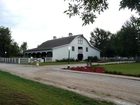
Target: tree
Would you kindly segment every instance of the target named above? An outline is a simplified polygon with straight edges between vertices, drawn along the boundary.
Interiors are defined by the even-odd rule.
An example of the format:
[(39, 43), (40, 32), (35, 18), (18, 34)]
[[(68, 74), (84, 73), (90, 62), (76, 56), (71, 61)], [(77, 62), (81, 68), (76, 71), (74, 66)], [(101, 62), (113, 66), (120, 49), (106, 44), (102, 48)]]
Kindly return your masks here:
[(9, 50), (11, 42), (12, 42), (11, 38), (11, 34), (9, 29), (4, 27), (0, 27), (0, 56), (4, 57), (5, 56), (7, 55), (5, 54), (9, 54)]
[(22, 54), (25, 53), (23, 52), (27, 50), (27, 42), (23, 42), (20, 47), (20, 53)]
[[(108, 8), (108, 4), (107, 0), (73, 0), (69, 1), (69, 5), (67, 10), (63, 12), (66, 13), (68, 16), (69, 14), (69, 17), (78, 15), (82, 20), (83, 21), (83, 25), (86, 25), (94, 22), (97, 14), (99, 14)], [(128, 8), (132, 10), (136, 10), (140, 15), (140, 0), (121, 0), (120, 5), (121, 10), (123, 8)], [(68, 0), (64, 0), (67, 1), (68, 1)]]
[(120, 7), (123, 8), (127, 8), (132, 10), (136, 10), (140, 15), (140, 0), (122, 0), (120, 3)]
[(117, 46), (116, 44), (118, 54), (119, 56), (128, 57), (134, 57), (136, 55), (137, 49), (137, 48), (136, 33), (135, 28), (129, 27), (123, 27), (117, 34)]
[(9, 57), (15, 57), (19, 56), (20, 52), (19, 54), (20, 50), (19, 47), (17, 43), (18, 42), (12, 42), (10, 46), (11, 46), (10, 49)]
[[(108, 8), (108, 5), (107, 0), (74, 0), (76, 1), (72, 0), (74, 1), (71, 0), (69, 4), (68, 9), (65, 11), (63, 12), (66, 13), (68, 16), (69, 14), (69, 17), (77, 15), (79, 15), (82, 20), (84, 21), (83, 25), (87, 25), (88, 24), (93, 23), (96, 17), (97, 12), (99, 14), (104, 11), (104, 10)], [(65, 0), (67, 1), (69, 0)]]
[(138, 49), (140, 49), (139, 43), (138, 42), (138, 38), (140, 37), (138, 37), (140, 33), (139, 34), (140, 24), (137, 23), (139, 23), (139, 19), (134, 17), (131, 17), (130, 21), (128, 21), (123, 25), (121, 30), (117, 33), (116, 40), (116, 46), (115, 44), (117, 52), (119, 56), (131, 57), (135, 57), (138, 53)]
[(102, 29), (96, 28), (93, 33), (92, 31), (91, 34), (90, 43), (94, 46), (101, 50), (101, 56), (110, 56), (110, 54), (109, 54), (111, 50), (109, 46), (110, 39), (112, 35), (111, 33)]
[(18, 44), (11, 39), (11, 33), (9, 29), (10, 28), (4, 27), (1, 26), (0, 29), (0, 57), (10, 57), (17, 56), (19, 53), (19, 49)]

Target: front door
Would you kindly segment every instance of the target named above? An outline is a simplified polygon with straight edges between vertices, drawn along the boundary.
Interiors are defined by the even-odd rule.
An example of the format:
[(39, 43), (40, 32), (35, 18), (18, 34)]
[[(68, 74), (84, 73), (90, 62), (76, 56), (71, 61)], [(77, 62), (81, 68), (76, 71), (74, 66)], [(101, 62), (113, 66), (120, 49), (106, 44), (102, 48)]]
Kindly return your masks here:
[(78, 47), (78, 53), (77, 58), (79, 61), (83, 60), (83, 47)]
[(79, 61), (83, 60), (83, 54), (78, 54), (77, 57)]

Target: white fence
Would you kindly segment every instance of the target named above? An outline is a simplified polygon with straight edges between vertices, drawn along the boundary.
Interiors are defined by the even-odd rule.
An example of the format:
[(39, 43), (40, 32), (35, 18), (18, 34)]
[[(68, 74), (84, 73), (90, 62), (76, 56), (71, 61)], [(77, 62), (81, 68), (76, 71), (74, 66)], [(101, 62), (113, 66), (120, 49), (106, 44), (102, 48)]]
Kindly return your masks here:
[(43, 59), (41, 58), (4, 58), (0, 57), (0, 63), (7, 63), (20, 64), (26, 64), (36, 62), (45, 62), (53, 60), (51, 59), (53, 58), (48, 58), (48, 57)]
[(113, 64), (117, 64), (130, 63), (135, 63), (137, 61), (114, 61), (116, 62), (111, 62), (99, 63), (92, 63), (92, 65), (104, 65)]
[(3, 63), (7, 63), (20, 64), (25, 64), (30, 63), (30, 58), (0, 58), (0, 62)]

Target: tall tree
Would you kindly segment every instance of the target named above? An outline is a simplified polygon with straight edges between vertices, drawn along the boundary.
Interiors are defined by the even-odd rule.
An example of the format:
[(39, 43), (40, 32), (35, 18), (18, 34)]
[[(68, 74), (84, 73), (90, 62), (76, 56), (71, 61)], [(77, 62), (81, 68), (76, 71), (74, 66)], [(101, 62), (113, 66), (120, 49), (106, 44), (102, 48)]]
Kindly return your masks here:
[(19, 52), (19, 49), (18, 44), (11, 39), (11, 33), (9, 29), (10, 28), (4, 27), (1, 26), (0, 29), (0, 57), (7, 57), (18, 56)]
[(20, 47), (20, 51), (23, 55), (23, 52), (27, 50), (27, 42), (23, 42)]
[(15, 57), (19, 56), (20, 52), (19, 46), (18, 46), (17, 42), (12, 42), (10, 46), (10, 50), (9, 57)]
[(117, 45), (116, 45), (118, 53), (120, 56), (130, 57), (134, 57), (136, 55), (137, 49), (137, 45), (136, 36), (137, 34), (134, 27), (133, 28), (129, 26), (130, 27), (123, 27), (117, 34)]
[(11, 38), (11, 34), (9, 29), (4, 27), (0, 27), (0, 56), (4, 57), (5, 56), (8, 54), (9, 54), (9, 50), (11, 42), (12, 42)]
[(101, 56), (109, 56), (108, 52), (109, 54), (110, 52), (108, 51), (112, 49), (109, 49), (108, 45), (109, 46), (110, 37), (113, 35), (111, 33), (102, 29), (96, 28), (93, 33), (92, 31), (91, 34), (90, 43), (94, 46), (101, 50)]
[(116, 42), (116, 47), (117, 51), (120, 56), (133, 57), (137, 55), (138, 53), (139, 48), (140, 50), (139, 42), (140, 38), (139, 40), (140, 32), (139, 34), (140, 28), (140, 24), (137, 23), (139, 23), (139, 19), (134, 17), (131, 17), (130, 21), (127, 21), (123, 26), (121, 30), (117, 33)]

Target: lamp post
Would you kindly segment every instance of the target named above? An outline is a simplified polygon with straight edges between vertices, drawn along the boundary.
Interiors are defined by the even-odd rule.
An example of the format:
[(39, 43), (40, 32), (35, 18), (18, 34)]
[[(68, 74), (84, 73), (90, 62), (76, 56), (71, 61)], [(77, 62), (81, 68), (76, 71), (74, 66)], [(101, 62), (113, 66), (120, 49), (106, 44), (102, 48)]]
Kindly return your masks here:
[(70, 68), (70, 64), (69, 66), (70, 62), (70, 53), (71, 47), (69, 45), (68, 50), (68, 68)]

